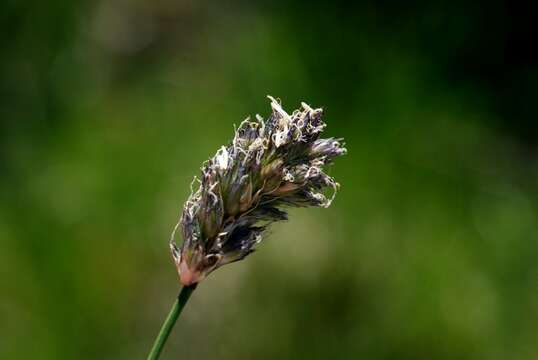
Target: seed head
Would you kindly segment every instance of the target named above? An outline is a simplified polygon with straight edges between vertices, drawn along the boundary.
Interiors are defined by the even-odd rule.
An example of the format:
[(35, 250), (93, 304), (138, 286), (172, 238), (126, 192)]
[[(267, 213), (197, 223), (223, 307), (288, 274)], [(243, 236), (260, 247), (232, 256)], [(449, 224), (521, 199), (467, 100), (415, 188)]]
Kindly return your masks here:
[[(270, 97), (272, 113), (266, 121), (257, 114), (255, 122), (247, 119), (240, 124), (231, 143), (220, 148), (213, 157), (204, 163), (201, 169), (201, 179), (195, 178), (199, 185), (197, 191), (191, 190), (191, 194), (185, 204), (181, 218), (175, 229), (170, 243), (171, 251), (183, 285), (187, 286), (198, 283), (214, 270), (221, 266), (244, 258), (254, 251), (254, 246), (260, 242), (265, 231), (271, 223), (288, 219), (284, 207), (328, 207), (334, 198), (339, 185), (334, 179), (323, 172), (323, 167), (331, 162), (336, 157), (347, 153), (341, 139), (329, 138), (321, 140), (320, 136), (326, 125), (322, 120), (322, 109), (313, 109), (303, 102), (301, 108), (289, 115), (274, 98)], [(179, 249), (175, 243), (174, 235), (180, 226), (184, 241)], [(328, 198), (324, 193), (329, 188), (333, 194)]]

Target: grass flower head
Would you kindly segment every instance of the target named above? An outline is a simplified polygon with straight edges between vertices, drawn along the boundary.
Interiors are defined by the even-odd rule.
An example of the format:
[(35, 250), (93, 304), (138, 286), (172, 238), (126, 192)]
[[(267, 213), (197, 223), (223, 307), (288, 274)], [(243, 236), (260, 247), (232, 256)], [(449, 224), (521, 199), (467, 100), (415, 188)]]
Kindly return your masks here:
[[(213, 271), (222, 266), (242, 259), (254, 251), (255, 246), (260, 242), (266, 229), (271, 223), (288, 219), (285, 207), (329, 207), (339, 186), (335, 180), (324, 172), (323, 168), (335, 158), (347, 152), (340, 138), (319, 138), (326, 125), (322, 120), (322, 109), (313, 109), (303, 102), (300, 108), (289, 115), (275, 99), (269, 96), (273, 114), (266, 120), (257, 115), (255, 121), (245, 120), (239, 126), (231, 143), (220, 148), (213, 157), (203, 164), (201, 178), (196, 179), (200, 186), (192, 192), (184, 206), (182, 215), (176, 229), (180, 228), (184, 239), (180, 248), (175, 244), (173, 233), (170, 245), (173, 257), (179, 273), (181, 283), (186, 286), (197, 284)], [(332, 191), (331, 197), (326, 195), (327, 189)]]

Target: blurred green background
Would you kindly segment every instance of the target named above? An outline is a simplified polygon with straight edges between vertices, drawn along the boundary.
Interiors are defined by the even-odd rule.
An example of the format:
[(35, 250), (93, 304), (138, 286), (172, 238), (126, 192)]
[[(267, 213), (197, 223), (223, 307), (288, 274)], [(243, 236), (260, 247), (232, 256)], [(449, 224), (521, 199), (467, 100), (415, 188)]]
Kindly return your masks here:
[(370, 1), (357, 3), (292, 1), (288, 2), (108, 1), (4, 1), (0, 8), (0, 359), (144, 359), (180, 285), (166, 244), (199, 165), (233, 136), (233, 127), (249, 115), (270, 113), (267, 93), (280, 98), (290, 112), (303, 101), (324, 109), (328, 136), (345, 137), (349, 153), (328, 170), (343, 186), (331, 209), (295, 209), (288, 222), (275, 225), (269, 236), (248, 260), (218, 270), (197, 288), (165, 350), (163, 359), (538, 359), (537, 135), (538, 59), (532, 52), (535, 8), (515, 8), (507, 1), (405, 2)]

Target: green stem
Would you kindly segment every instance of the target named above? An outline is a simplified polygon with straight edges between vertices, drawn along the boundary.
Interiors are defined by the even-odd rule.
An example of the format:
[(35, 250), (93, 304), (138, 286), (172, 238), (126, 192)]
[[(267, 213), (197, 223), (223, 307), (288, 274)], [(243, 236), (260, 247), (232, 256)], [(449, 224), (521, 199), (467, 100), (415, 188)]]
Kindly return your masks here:
[(189, 286), (184, 286), (181, 290), (171, 310), (161, 328), (159, 333), (149, 354), (147, 360), (153, 360), (158, 359), (176, 321), (189, 298), (192, 293), (196, 287), (196, 284)]

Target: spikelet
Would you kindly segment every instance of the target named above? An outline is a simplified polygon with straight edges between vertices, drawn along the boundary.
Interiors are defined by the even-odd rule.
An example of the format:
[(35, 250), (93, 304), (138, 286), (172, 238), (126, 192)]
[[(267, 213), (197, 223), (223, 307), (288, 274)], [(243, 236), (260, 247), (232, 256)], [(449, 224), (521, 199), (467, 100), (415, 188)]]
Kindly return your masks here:
[[(230, 145), (221, 147), (214, 156), (203, 164), (201, 179), (194, 178), (199, 184), (198, 190), (192, 191), (184, 206), (181, 218), (172, 235), (170, 245), (173, 257), (179, 273), (181, 283), (186, 286), (198, 283), (214, 270), (221, 266), (244, 258), (254, 251), (255, 246), (260, 242), (267, 227), (273, 222), (287, 220), (287, 213), (282, 209), (290, 206), (299, 207), (329, 207), (340, 185), (322, 170), (337, 157), (347, 152), (341, 139), (329, 138), (321, 140), (320, 136), (326, 125), (322, 120), (322, 109), (312, 109), (303, 102), (301, 109), (294, 111), (291, 115), (285, 112), (277, 100), (269, 96), (272, 109), (272, 115), (265, 121), (257, 114), (256, 121), (245, 120), (240, 124)], [(183, 244), (178, 248), (174, 239), (176, 231), (180, 226), (183, 237)], [(330, 198), (325, 195), (326, 189), (332, 191)]]

